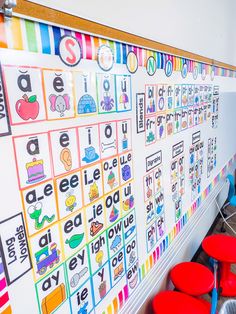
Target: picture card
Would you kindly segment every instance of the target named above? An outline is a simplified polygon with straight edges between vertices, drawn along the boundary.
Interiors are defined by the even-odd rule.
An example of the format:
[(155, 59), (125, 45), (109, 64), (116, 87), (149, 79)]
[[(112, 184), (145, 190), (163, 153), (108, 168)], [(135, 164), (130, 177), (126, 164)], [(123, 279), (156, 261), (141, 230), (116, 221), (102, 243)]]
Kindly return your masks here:
[(14, 147), (16, 160), (16, 164), (18, 173), (19, 187), (23, 188), (36, 183), (44, 181), (51, 178), (51, 166), (50, 155), (48, 133), (40, 133), (26, 136), (14, 137), (13, 138)]
[(24, 123), (30, 123), (38, 121), (42, 121), (46, 119), (44, 98), (43, 94), (43, 90), (42, 75), (41, 69), (33, 67), (13, 66), (3, 66), (3, 71), (5, 80), (6, 94), (7, 98), (8, 106), (10, 110), (10, 117), (12, 125)]
[(73, 74), (74, 91), (75, 95), (76, 112), (78, 116), (84, 115), (95, 114), (97, 113), (98, 109), (97, 103), (96, 86), (96, 77), (95, 73), (91, 72), (84, 72), (74, 71)]
[(44, 87), (47, 116), (49, 120), (69, 118), (75, 117), (74, 99), (72, 85), (73, 87), (72, 77), (72, 73), (68, 71), (56, 70), (44, 69), (43, 72)]

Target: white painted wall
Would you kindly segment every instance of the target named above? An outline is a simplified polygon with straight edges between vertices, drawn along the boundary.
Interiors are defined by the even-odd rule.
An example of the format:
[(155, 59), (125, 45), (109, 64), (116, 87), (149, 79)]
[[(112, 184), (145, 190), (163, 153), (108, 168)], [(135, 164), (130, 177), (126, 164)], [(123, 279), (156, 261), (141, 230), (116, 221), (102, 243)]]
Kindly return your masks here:
[(102, 0), (98, 1), (86, 0), (75, 1), (75, 0), (60, 1), (50, 0), (30, 0), (56, 9), (119, 29), (179, 48), (205, 56), (209, 58), (236, 65), (236, 4), (235, 0), (167, 0), (147, 0), (143, 2), (132, 0), (122, 0), (118, 1)]

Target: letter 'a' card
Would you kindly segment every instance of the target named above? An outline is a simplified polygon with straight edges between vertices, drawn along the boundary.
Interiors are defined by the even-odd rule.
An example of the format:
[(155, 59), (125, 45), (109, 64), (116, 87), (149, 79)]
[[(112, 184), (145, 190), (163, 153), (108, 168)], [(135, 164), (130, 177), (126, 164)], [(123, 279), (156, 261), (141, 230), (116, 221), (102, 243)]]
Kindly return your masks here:
[(44, 101), (42, 85), (42, 74), (41, 69), (37, 68), (27, 67), (3, 66), (3, 72), (5, 80), (6, 92), (7, 99), (8, 105), (10, 109), (10, 116), (11, 124), (16, 125), (14, 124), (29, 123), (45, 120), (46, 118)]

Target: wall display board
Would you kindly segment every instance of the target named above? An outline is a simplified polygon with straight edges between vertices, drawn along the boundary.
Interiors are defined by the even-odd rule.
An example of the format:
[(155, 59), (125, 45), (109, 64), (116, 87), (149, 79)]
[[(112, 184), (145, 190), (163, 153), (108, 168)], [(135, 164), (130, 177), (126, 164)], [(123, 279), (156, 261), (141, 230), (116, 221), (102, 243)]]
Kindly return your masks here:
[(233, 90), (236, 74), (231, 71), (162, 53), (37, 22), (14, 18), (9, 23), (0, 24), (3, 31), (0, 52), (1, 69), (0, 76), (0, 160), (2, 209), (0, 215), (0, 286), (5, 294), (2, 311), (12, 308), (12, 313), (41, 313), (116, 313), (141, 284), (146, 272), (157, 262), (158, 258), (178, 234), (200, 203), (202, 192), (205, 198), (219, 178), (218, 173), (225, 174), (228, 160), (232, 164), (233, 153), (226, 147), (226, 157), (222, 157), (217, 147), (223, 140), (220, 121), (221, 109), (221, 90)]

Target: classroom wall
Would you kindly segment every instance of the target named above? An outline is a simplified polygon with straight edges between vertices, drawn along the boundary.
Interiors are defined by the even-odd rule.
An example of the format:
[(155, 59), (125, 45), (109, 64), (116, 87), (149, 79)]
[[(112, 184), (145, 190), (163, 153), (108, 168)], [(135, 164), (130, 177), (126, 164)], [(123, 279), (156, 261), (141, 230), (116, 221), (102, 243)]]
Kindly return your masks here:
[[(128, 290), (129, 298), (121, 313), (150, 313), (148, 308), (150, 299), (160, 288), (164, 289), (169, 286), (166, 277), (171, 266), (180, 261), (191, 259), (217, 214), (217, 210), (214, 201), (220, 192), (219, 204), (222, 205), (227, 195), (227, 187), (224, 183), (224, 177), (226, 173), (233, 170), (230, 166), (236, 151), (236, 144), (234, 143), (236, 107), (235, 78), (218, 75), (211, 81), (211, 71), (207, 72), (207, 77), (203, 82), (200, 73), (196, 81), (190, 72), (184, 80), (181, 74), (181, 68), (174, 72), (170, 78), (166, 76), (163, 68), (159, 68), (154, 76), (147, 75), (146, 66), (139, 66), (137, 72), (131, 75), (132, 81), (131, 97), (132, 101), (132, 111), (111, 112), (111, 116), (105, 115), (77, 117), (79, 119), (63, 120), (57, 118), (37, 124), (17, 124), (12, 126), (13, 137), (41, 132), (51, 132), (57, 129), (84, 127), (99, 122), (103, 124), (116, 119), (120, 121), (130, 119), (131, 123), (130, 137), (132, 144), (132, 151), (134, 170), (134, 183), (132, 182), (135, 192), (135, 211), (137, 230), (137, 235), (139, 264), (139, 274), (141, 274), (143, 266), (147, 268), (145, 276), (140, 277), (140, 283), (135, 290)], [(191, 128), (177, 132), (146, 147), (147, 142), (146, 136), (149, 132), (137, 133), (136, 101), (137, 93), (147, 93), (145, 84), (153, 84), (160, 86), (164, 84), (182, 84), (181, 89), (184, 84), (215, 85), (220, 86), (220, 99), (218, 128), (213, 128), (210, 119)], [(34, 26), (27, 21), (20, 20), (20, 24), (22, 28), (24, 51), (19, 51), (0, 49), (0, 57), (2, 65), (37, 66), (41, 69), (45, 68), (86, 71), (96, 74), (97, 80), (101, 77), (101, 69), (95, 58), (91, 60), (84, 55), (82, 61), (74, 68), (66, 67), (56, 53), (58, 34), (64, 35), (65, 31), (49, 27), (49, 31), (51, 43), (51, 55), (47, 53), (41, 54), (41, 49), (45, 49), (39, 33), (40, 27), (36, 22)], [(145, 158), (161, 149), (163, 153), (163, 162), (165, 202), (165, 233), (149, 251), (146, 246), (146, 233), (148, 226), (144, 222), (146, 217), (143, 188), (144, 178), (147, 174)], [(19, 146), (13, 155), (13, 142), (6, 137), (1, 138), (1, 144), (5, 153), (0, 156), (0, 168), (4, 177), (8, 176), (12, 179), (5, 183), (1, 191), (2, 196), (9, 196), (4, 201), (4, 211), (0, 216), (1, 220), (6, 219), (20, 211), (24, 212), (24, 219), (32, 223), (27, 215), (27, 209), (19, 207), (24, 192), (20, 195), (18, 188), (16, 162), (21, 155)], [(8, 288), (13, 307), (17, 314), (21, 314), (27, 303), (27, 308), (34, 312), (37, 308), (36, 293), (40, 305), (44, 297), (40, 287), (46, 277), (42, 279), (33, 273), (36, 268), (34, 264), (34, 270), (25, 274), (22, 278)], [(185, 187), (184, 204), (181, 219), (176, 219), (174, 206), (171, 197), (171, 175), (170, 167), (173, 160), (172, 151), (172, 146), (178, 143), (184, 139), (185, 175)], [(201, 194), (191, 199), (191, 186), (188, 175), (189, 165), (189, 149), (192, 144), (192, 134), (198, 131), (201, 133), (201, 141), (204, 140), (204, 173), (202, 179)], [(207, 175), (207, 165), (208, 157), (207, 152), (208, 138), (217, 136), (217, 163), (209, 177)], [(101, 313), (114, 299), (125, 283), (128, 287), (129, 282), (125, 275), (120, 282), (113, 287), (109, 294), (97, 306), (96, 313)], [(148, 264), (154, 250), (159, 249), (170, 235), (177, 225), (179, 229), (165, 249), (155, 266)], [(112, 74), (130, 76), (125, 63), (116, 63), (110, 73)], [(29, 27), (35, 26), (37, 40), (35, 46), (28, 42), (28, 37)], [(57, 313), (69, 313), (70, 303), (70, 292), (68, 297)], [(37, 250), (32, 247), (35, 239), (30, 233), (29, 238), (32, 259), (35, 264), (34, 256)], [(8, 76), (8, 82), (4, 84), (8, 92), (7, 96), (17, 94), (12, 92), (13, 84)], [(27, 297), (17, 293), (23, 285), (28, 287), (29, 293)], [(71, 258), (71, 252), (67, 253), (64, 244), (61, 244), (64, 256)], [(99, 287), (95, 280), (96, 273), (91, 271), (94, 288)], [(197, 204), (200, 198), (200, 206), (196, 205), (197, 209), (193, 216), (192, 203)], [(6, 30), (10, 34), (16, 34), (10, 24)], [(63, 258), (59, 267), (66, 270), (66, 262)], [(8, 47), (12, 48), (13, 42), (8, 36)], [(10, 110), (11, 114), (15, 111), (14, 102), (12, 102)], [(54, 226), (60, 228), (62, 222), (58, 220)], [(65, 283), (69, 285), (69, 279), (64, 278)], [(77, 312), (79, 308), (74, 307), (73, 314)], [(206, 199), (206, 191), (211, 192)], [(92, 92), (96, 95), (95, 86)], [(26, 182), (22, 180), (25, 189)], [(126, 53), (130, 50), (126, 46)], [(149, 115), (145, 113), (145, 120)], [(22, 162), (22, 169), (26, 170)], [(98, 143), (97, 149), (101, 149)], [(7, 199), (13, 199), (9, 203)], [(32, 50), (37, 47), (38, 51)], [(17, 120), (18, 116), (12, 117)], [(7, 67), (3, 68), (5, 73)], [(40, 88), (36, 87), (38, 93)], [(32, 279), (34, 275), (35, 284)], [(85, 41), (83, 36), (83, 46)], [(51, 161), (55, 158), (51, 156)]]
[(234, 0), (207, 0), (192, 1), (184, 0), (179, 1), (171, 0), (149, 0), (148, 2), (138, 3), (134, 0), (127, 1), (123, 0), (117, 2), (114, 14), (114, 2), (107, 0), (100, 1), (95, 7), (93, 1), (82, 1), (79, 6), (75, 1), (71, 0), (64, 1), (59, 4), (51, 0), (32, 0), (32, 2), (41, 3), (86, 19), (90, 20), (154, 40), (163, 43), (227, 63), (236, 65), (236, 23), (235, 18), (236, 4)]

